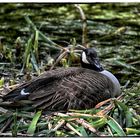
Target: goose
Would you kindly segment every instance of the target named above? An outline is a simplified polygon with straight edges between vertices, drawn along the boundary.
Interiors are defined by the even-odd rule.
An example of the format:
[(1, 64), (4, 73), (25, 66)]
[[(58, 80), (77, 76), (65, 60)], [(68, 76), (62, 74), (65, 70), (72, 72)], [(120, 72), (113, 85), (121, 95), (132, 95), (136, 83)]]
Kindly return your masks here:
[[(81, 67), (58, 68), (58, 69), (47, 71), (38, 77), (24, 84), (23, 84), (11, 91), (7, 94), (3, 96), (3, 101), (9, 101), (13, 105), (22, 107), (23, 106), (29, 106), (33, 109), (40, 109), (46, 111), (46, 110), (51, 111), (61, 111), (59, 110), (67, 111), (70, 109), (89, 109), (94, 108), (96, 104), (107, 99), (119, 96), (121, 93), (120, 84), (116, 77), (110, 72), (104, 69), (100, 63), (97, 54), (96, 50), (93, 48), (87, 48), (82, 51), (80, 59), (81, 59)], [(29, 101), (27, 102), (22, 102), (24, 101)]]

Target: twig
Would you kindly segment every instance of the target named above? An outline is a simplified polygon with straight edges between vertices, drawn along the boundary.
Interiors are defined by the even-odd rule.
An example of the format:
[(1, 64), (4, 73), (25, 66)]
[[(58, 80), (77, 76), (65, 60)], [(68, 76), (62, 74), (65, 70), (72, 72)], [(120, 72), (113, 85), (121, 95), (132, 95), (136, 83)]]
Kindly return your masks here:
[(114, 106), (115, 105), (111, 103), (111, 104), (104, 109), (98, 112), (97, 115), (101, 115), (102, 116), (108, 113), (110, 109), (111, 110)]
[(93, 115), (89, 114), (76, 113), (66, 113), (71, 116), (76, 116), (74, 117), (78, 116), (91, 117), (103, 117), (101, 116), (94, 115), (92, 114)]
[(83, 119), (76, 119), (76, 122), (80, 124), (84, 127), (92, 132), (98, 136), (104, 136), (106, 135), (101, 135), (100, 132), (97, 131), (94, 127), (89, 124)]
[(110, 101), (111, 101), (111, 97), (110, 99), (105, 100), (99, 103), (95, 106), (96, 109), (100, 108), (100, 107)]
[(62, 117), (64, 117), (69, 116), (67, 114), (59, 113), (60, 112), (55, 112), (54, 115)]
[(86, 49), (85, 48), (85, 46), (78, 44), (74, 47), (82, 50)]
[(0, 113), (2, 113), (6, 114), (8, 111), (8, 110), (1, 107), (0, 108)]
[[(96, 115), (85, 114), (75, 113), (69, 113), (65, 114), (61, 113), (55, 113), (55, 115), (63, 117), (68, 117), (70, 115), (71, 116), (75, 116), (75, 118), (72, 119), (72, 121), (75, 121), (80, 124), (85, 128), (90, 130), (92, 132), (99, 136), (105, 136), (101, 134), (99, 134), (101, 133), (97, 131), (94, 127), (89, 124), (88, 125), (88, 121), (87, 123), (84, 119), (76, 118), (77, 117), (76, 116), (80, 116), (85, 115), (87, 117), (94, 117), (92, 116), (100, 117)], [(69, 121), (71, 119), (70, 117)]]
[[(0, 136), (13, 136), (12, 133), (0, 133)], [(28, 134), (17, 133), (17, 136), (22, 136), (26, 137), (29, 136), (33, 136)]]
[(0, 133), (4, 132), (5, 129), (12, 123), (13, 119), (14, 118), (9, 118), (5, 125), (3, 127), (0, 131)]
[[(106, 108), (97, 113), (97, 115), (101, 115), (102, 116), (108, 113), (110, 109), (111, 110), (114, 106), (113, 101), (111, 104), (106, 107)], [(118, 101), (122, 100), (122, 99), (124, 95), (124, 93), (121, 94), (121, 95), (117, 97), (117, 100), (120, 100)], [(112, 98), (112, 100), (113, 100), (113, 99)]]
[(48, 129), (51, 130), (52, 129), (52, 125), (49, 121), (48, 125)]
[(66, 123), (66, 125), (70, 130), (74, 131), (77, 135), (82, 136), (84, 136), (74, 128), (70, 123)]
[(107, 126), (107, 128), (111, 136), (113, 136), (112, 132), (109, 126)]
[[(55, 62), (51, 67), (50, 70), (52, 70), (56, 64), (58, 64), (62, 58), (66, 57), (64, 56), (68, 56), (66, 55), (71, 51), (69, 49), (71, 48), (64, 48), (63, 50), (65, 51), (61, 53)], [(74, 53), (81, 53), (83, 51), (81, 50), (73, 50)], [(82, 48), (81, 48), (79, 49), (84, 49)]]
[[(14, 85), (8, 86), (9, 89), (14, 88), (15, 88), (21, 84), (16, 84)], [(0, 89), (0, 91), (5, 90), (3, 89), (8, 87), (6, 87), (4, 87)]]
[(121, 94), (121, 95), (117, 97), (117, 100), (122, 100), (124, 95), (126, 94), (124, 93)]
[(60, 55), (57, 59), (55, 63), (51, 66), (50, 70), (52, 70), (57, 63), (59, 63), (60, 60), (67, 55), (68, 51), (67, 50), (62, 53)]
[(65, 122), (65, 120), (61, 119), (61, 120), (57, 122), (59, 123), (55, 126), (56, 127), (51, 130), (54, 131), (55, 131), (61, 127)]
[(84, 13), (82, 8), (77, 4), (73, 5), (78, 9), (79, 13), (80, 13), (83, 24), (82, 31), (83, 31), (82, 36), (82, 45), (86, 47), (87, 47), (87, 24), (86, 17)]
[(122, 88), (122, 89), (126, 89), (130, 82), (130, 80), (127, 80), (127, 81), (123, 87)]

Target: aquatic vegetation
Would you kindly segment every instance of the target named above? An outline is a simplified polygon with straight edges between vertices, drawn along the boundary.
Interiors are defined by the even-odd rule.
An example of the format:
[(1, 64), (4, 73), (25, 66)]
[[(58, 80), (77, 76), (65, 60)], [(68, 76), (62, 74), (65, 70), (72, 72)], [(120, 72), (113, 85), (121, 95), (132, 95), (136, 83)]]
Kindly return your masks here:
[(140, 64), (139, 23), (139, 17), (138, 13), (139, 9), (139, 4), (135, 3), (109, 3), (82, 4), (80, 5), (83, 10), (86, 17), (87, 27), (87, 31), (84, 36), (82, 31), (84, 23), (79, 12), (73, 4), (60, 4), (56, 5), (50, 4), (0, 4), (1, 10), (0, 12), (2, 16), (0, 20), (1, 24), (0, 47), (0, 97), (7, 92), (7, 90), (12, 89), (24, 82), (29, 80), (47, 70), (62, 66), (66, 67), (73, 66), (79, 66), (79, 60), (78, 47), (82, 47), (84, 43), (82, 39), (82, 34), (85, 38), (86, 42), (89, 47), (96, 47), (101, 59), (102, 64), (115, 74), (120, 81), (122, 86), (122, 95), (117, 98), (108, 100), (100, 103), (94, 108), (89, 110), (70, 110), (66, 113), (60, 112), (48, 112), (44, 114), (40, 111), (28, 111), (27, 108), (19, 110), (9, 109), (4, 106), (0, 107), (0, 136), (21, 136), (64, 137), (79, 137), (108, 136), (140, 136), (140, 83), (139, 79), (140, 75), (139, 68), (140, 70)]

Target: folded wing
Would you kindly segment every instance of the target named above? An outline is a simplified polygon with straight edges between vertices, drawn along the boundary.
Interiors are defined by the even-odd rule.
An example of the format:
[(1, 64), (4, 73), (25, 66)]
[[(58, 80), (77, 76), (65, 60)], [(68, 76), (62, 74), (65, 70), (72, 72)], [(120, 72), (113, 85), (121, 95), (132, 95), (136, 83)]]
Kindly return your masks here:
[[(55, 70), (49, 71), (43, 74), (39, 77), (13, 90), (5, 96), (3, 98), (5, 101), (9, 100), (16, 103), (16, 102), (20, 102), (22, 100), (28, 100), (32, 102), (32, 106), (35, 108), (46, 110), (56, 110), (81, 109), (86, 109), (94, 107), (96, 104), (102, 101), (111, 97), (112, 89), (112, 85), (111, 87), (112, 82), (105, 76), (99, 73), (92, 70), (81, 68), (72, 68), (72, 67), (66, 69), (62, 68)], [(21, 93), (22, 90), (22, 95)]]

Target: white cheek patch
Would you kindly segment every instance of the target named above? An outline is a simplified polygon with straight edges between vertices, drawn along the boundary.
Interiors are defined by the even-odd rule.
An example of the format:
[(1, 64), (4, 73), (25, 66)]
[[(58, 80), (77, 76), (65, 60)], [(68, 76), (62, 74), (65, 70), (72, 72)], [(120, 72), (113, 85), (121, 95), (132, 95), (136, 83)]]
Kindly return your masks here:
[(85, 52), (83, 52), (82, 55), (82, 62), (87, 63), (85, 64), (89, 64), (89, 63), (86, 56)]
[(29, 95), (31, 93), (23, 91), (26, 89), (22, 89), (20, 93), (22, 95)]

